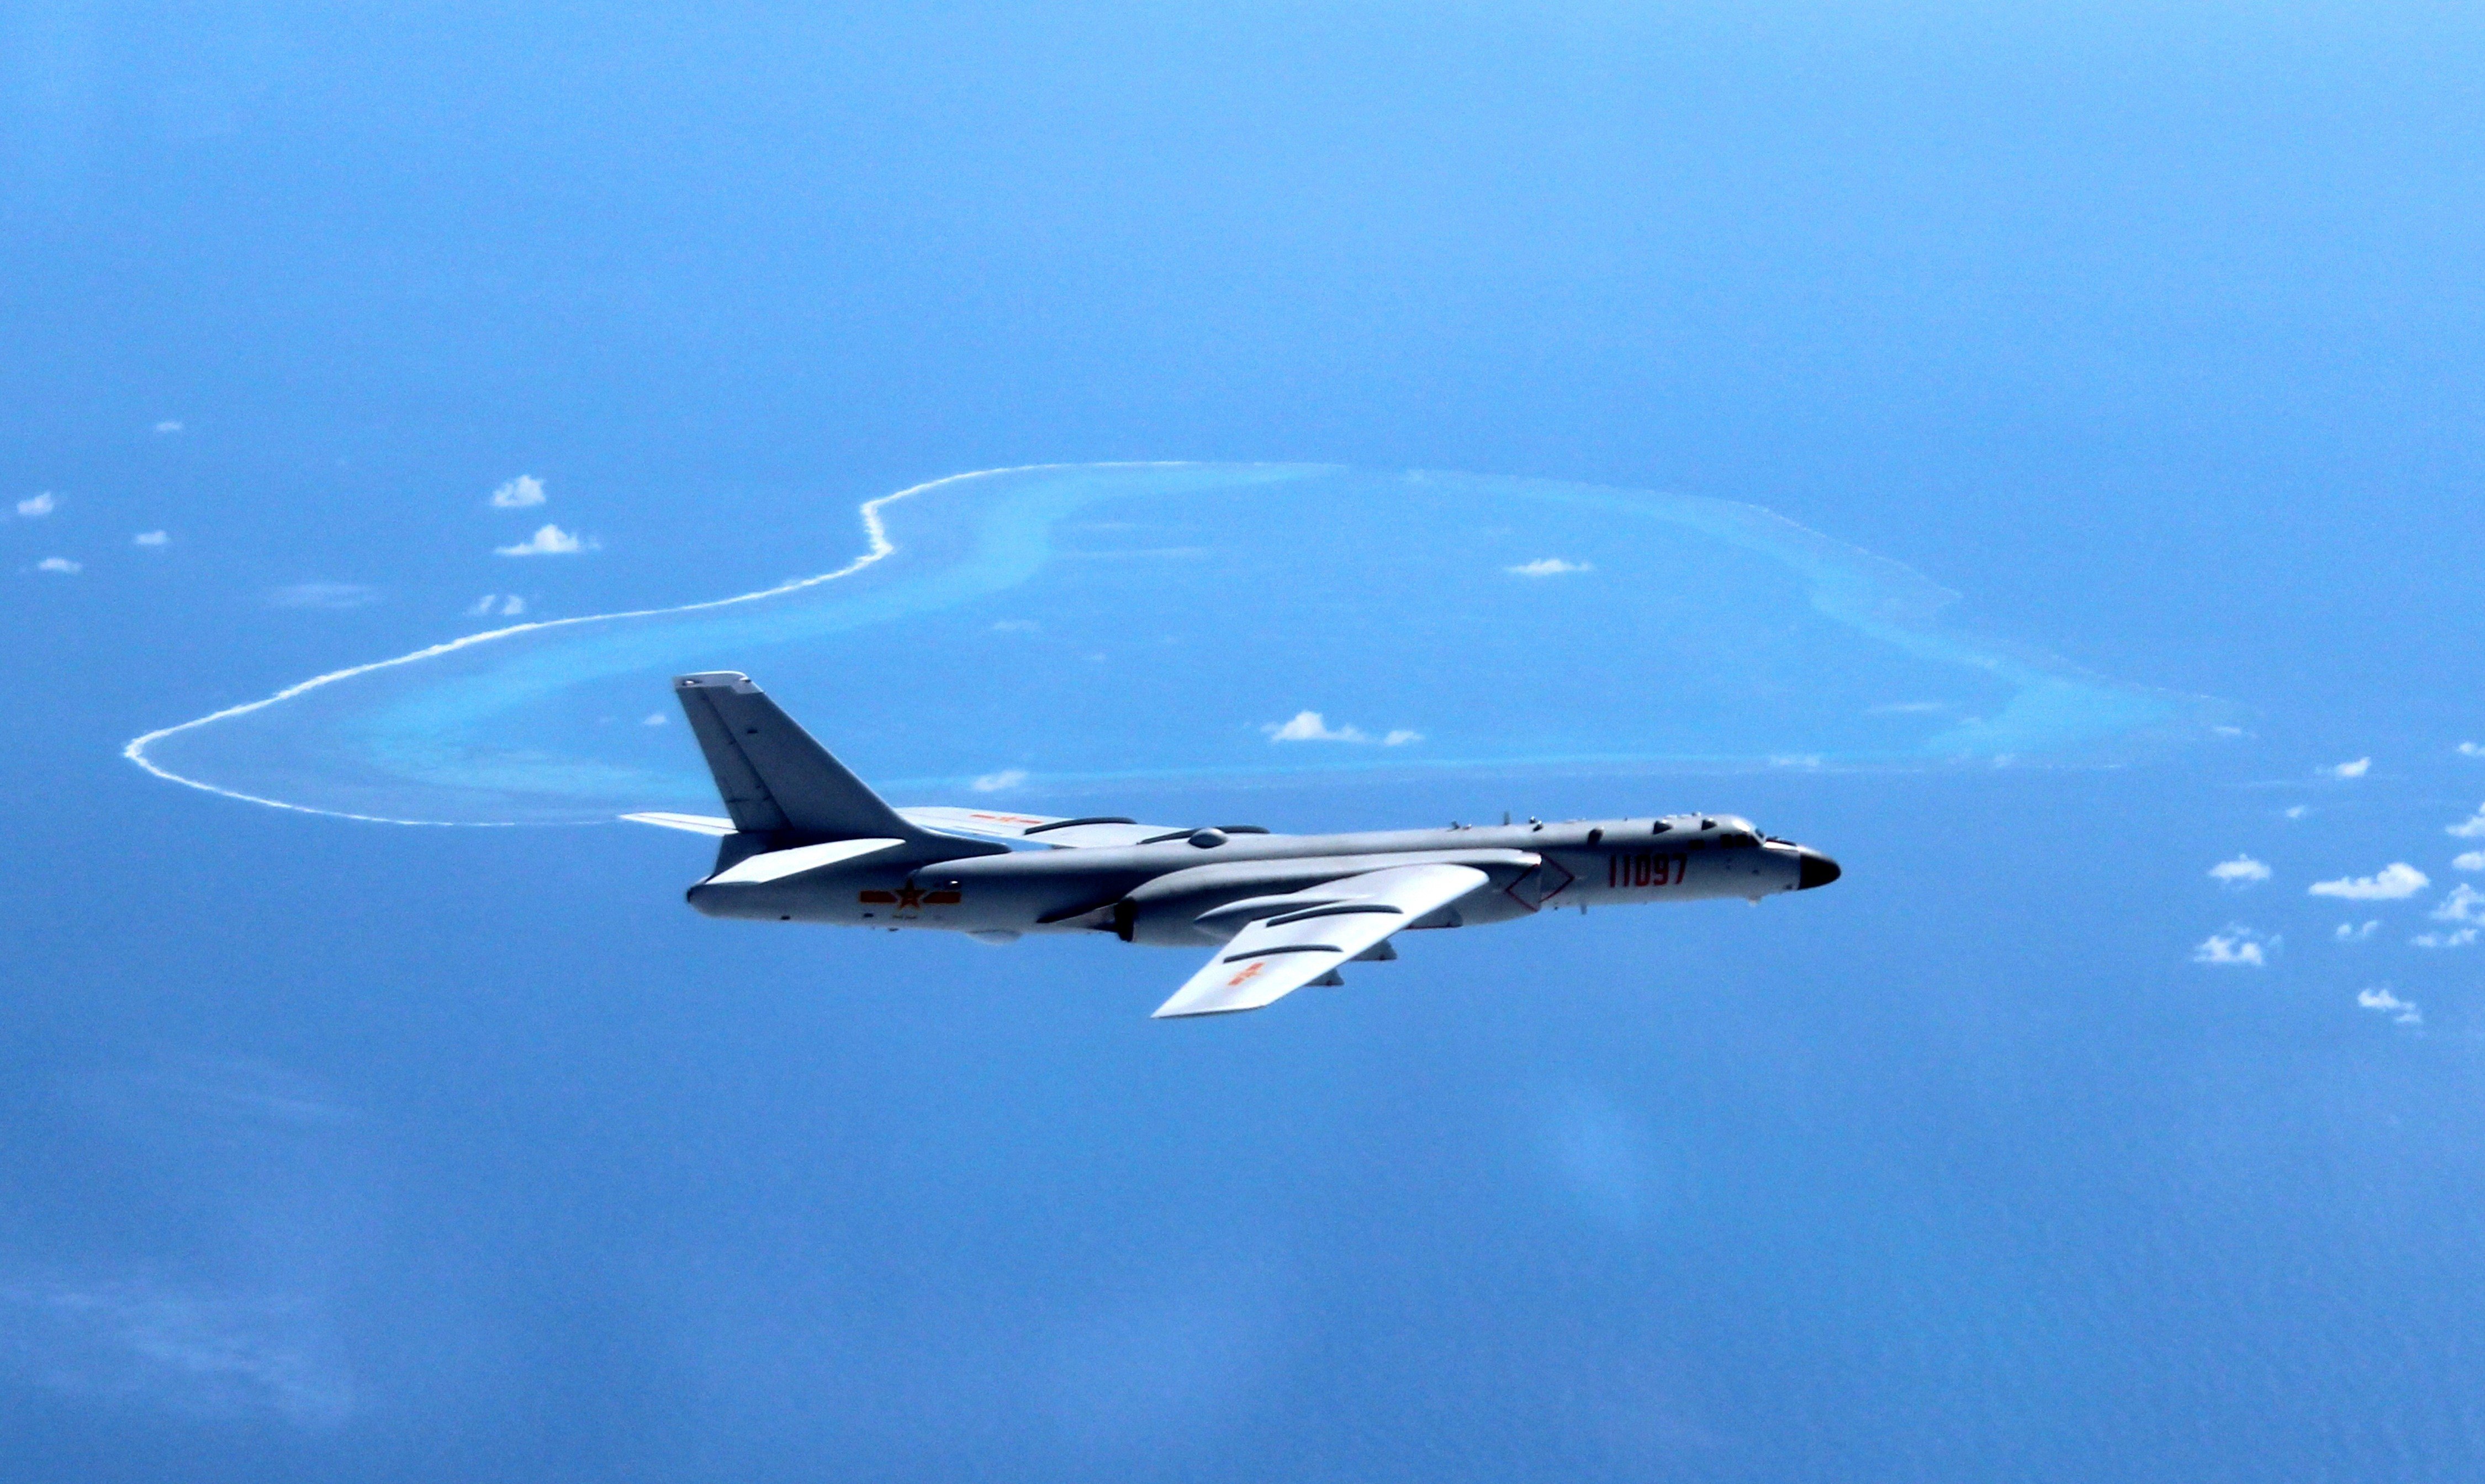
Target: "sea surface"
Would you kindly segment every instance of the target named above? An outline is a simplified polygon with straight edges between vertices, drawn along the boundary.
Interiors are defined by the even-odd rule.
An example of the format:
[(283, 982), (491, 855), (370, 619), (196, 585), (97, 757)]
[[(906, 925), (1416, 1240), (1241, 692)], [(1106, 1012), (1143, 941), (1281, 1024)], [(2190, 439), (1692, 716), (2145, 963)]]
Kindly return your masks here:
[[(2485, 27), (2457, 8), (2067, 6), (472, 6), (12, 2), (0, 27), (0, 607), (10, 775), (0, 824), (0, 1484), (713, 1480), (1650, 1481), (2458, 1481), (2485, 1476)], [(1713, 809), (1829, 851), (1846, 874), (1826, 891), (1436, 931), (1260, 1012), (1186, 1025), (1147, 1018), (1198, 959), (1105, 936), (1017, 943), (705, 920), (681, 902), (712, 843), (618, 815), (718, 808), (667, 682), (740, 668), (893, 801), (1319, 831)]]

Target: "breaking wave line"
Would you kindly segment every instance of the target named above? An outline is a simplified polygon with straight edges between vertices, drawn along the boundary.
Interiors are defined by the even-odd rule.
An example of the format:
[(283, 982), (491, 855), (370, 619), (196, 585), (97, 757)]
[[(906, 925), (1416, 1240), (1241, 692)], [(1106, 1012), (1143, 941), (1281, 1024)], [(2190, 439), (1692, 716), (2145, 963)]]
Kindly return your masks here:
[(1065, 466), (1030, 465), (963, 472), (925, 482), (863, 501), (859, 509), (869, 543), (864, 553), (835, 571), (729, 597), (684, 605), (535, 621), (467, 635), (393, 658), (331, 671), (295, 684), (267, 696), (138, 736), (122, 748), (123, 757), (158, 778), (229, 798), (278, 809), (376, 823), (451, 827), (512, 827), (524, 822), (466, 822), (403, 819), (319, 808), (238, 791), (171, 771), (147, 756), (148, 746), (166, 738), (269, 707), (336, 682), (433, 658), (519, 634), (579, 625), (727, 607), (803, 590), (857, 574), (898, 550), (888, 538), (882, 507), (921, 493), (965, 480)]

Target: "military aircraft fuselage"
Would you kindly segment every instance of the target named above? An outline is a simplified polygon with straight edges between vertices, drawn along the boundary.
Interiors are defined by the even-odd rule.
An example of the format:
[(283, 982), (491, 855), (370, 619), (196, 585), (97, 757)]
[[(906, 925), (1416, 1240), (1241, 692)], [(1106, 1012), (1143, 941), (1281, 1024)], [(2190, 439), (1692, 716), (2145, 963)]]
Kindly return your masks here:
[(924, 844), (893, 842), (879, 851), (776, 880), (704, 882), (689, 890), (691, 904), (711, 916), (900, 929), (939, 929), (985, 935), (1108, 931), (1129, 941), (1187, 946), (1224, 941), (1241, 923), (1218, 909), (1389, 866), (1442, 863), (1473, 867), (1488, 875), (1489, 886), (1408, 927), (1444, 927), (1503, 921), (1556, 907), (1728, 898), (1754, 899), (1821, 884), (1838, 874), (1827, 858), (1789, 842), (1763, 838), (1745, 819), (1691, 815), (1315, 835), (1274, 834), (1241, 827), (1208, 828), (1150, 844), (1061, 850), (1040, 848), (926, 860)]
[(1110, 932), (1126, 942), (1217, 948), (1153, 1016), (1184, 1019), (1256, 1010), (1307, 985), (1342, 985), (1342, 965), (1397, 958), (1391, 939), (1400, 931), (1500, 922), (1569, 905), (1762, 897), (1824, 885), (1841, 873), (1825, 854), (1759, 833), (1749, 821), (1727, 815), (1689, 815), (1293, 836), (1247, 825), (1166, 828), (1123, 818), (1054, 818), (983, 807), (891, 808), (737, 671), (677, 676), (674, 688), (729, 817), (642, 812), (630, 820), (719, 838), (715, 868), (687, 894), (696, 909), (712, 917), (959, 931), (995, 944), (1031, 933)]

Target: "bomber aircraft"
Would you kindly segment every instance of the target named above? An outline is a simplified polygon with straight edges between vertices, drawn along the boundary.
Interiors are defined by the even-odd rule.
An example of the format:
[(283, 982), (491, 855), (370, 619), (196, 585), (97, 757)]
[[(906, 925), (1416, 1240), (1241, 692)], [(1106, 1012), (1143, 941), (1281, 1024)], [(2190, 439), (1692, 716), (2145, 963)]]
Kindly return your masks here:
[(1160, 1019), (1258, 1010), (1304, 985), (1342, 984), (1341, 964), (1396, 958), (1395, 932), (1505, 922), (1557, 906), (1761, 897), (1827, 885), (1842, 874), (1828, 855), (1760, 832), (1733, 815), (1685, 815), (1320, 835), (1279, 835), (1255, 825), (1157, 826), (1119, 817), (1055, 818), (963, 807), (891, 808), (815, 742), (743, 673), (716, 672), (677, 677), (674, 687), (730, 818), (641, 812), (625, 819), (721, 837), (714, 872), (687, 891), (689, 904), (707, 916), (959, 931), (992, 944), (1032, 933), (1109, 932), (1130, 943), (1215, 948), (1209, 961), (1153, 1013)]

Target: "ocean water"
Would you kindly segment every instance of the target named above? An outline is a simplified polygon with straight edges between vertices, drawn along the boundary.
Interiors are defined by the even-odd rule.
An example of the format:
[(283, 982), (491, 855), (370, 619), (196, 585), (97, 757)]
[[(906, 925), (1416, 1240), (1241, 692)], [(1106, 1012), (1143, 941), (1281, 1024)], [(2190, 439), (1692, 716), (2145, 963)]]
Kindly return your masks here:
[[(30, 0), (0, 9), (0, 538), (12, 786), (0, 793), (0, 1480), (2467, 1480), (2480, 1473), (2485, 715), (2478, 703), (2479, 30), (2471, 14), (2362, 8), (1296, 7), (160, 7)], [(680, 903), (708, 844), (614, 814), (713, 806), (665, 678), (742, 667), (895, 799), (1328, 829), (1682, 809), (1734, 810), (1843, 862), (1833, 888), (1762, 903), (1552, 914), (1423, 940), (1260, 1013), (1177, 1027), (1146, 1018), (1195, 959), (1104, 939), (1014, 944), (706, 921)]]

